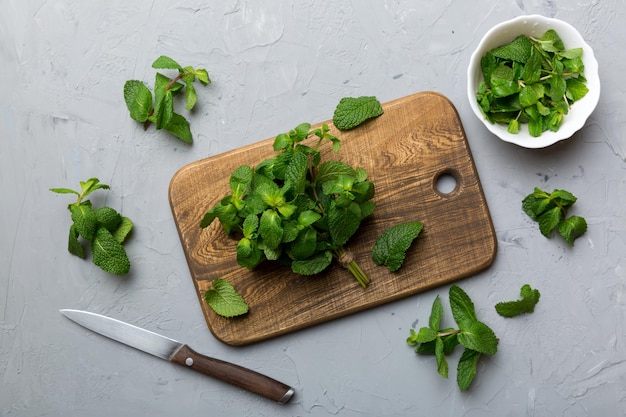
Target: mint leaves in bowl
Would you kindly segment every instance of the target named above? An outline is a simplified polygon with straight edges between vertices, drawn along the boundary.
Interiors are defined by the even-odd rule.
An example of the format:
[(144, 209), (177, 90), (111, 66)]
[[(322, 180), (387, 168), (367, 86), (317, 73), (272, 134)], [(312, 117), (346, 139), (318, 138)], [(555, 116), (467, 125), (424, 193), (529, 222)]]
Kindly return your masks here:
[(600, 91), (597, 63), (592, 50), (575, 28), (562, 21), (537, 15), (519, 17), (496, 25), (485, 35), (472, 55), (468, 69), (468, 98), (473, 111), (491, 132), (503, 140), (527, 148), (543, 148), (570, 137), (583, 126), (598, 103)]

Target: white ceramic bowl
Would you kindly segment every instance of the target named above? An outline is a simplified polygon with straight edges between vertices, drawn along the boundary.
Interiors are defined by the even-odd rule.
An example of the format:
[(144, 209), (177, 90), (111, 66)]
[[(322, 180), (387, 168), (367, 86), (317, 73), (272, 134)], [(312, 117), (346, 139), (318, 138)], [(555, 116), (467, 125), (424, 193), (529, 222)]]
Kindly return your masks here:
[[(582, 128), (599, 101), (600, 89), (600, 82), (598, 72), (598, 65), (592, 49), (584, 40), (578, 31), (568, 23), (559, 20), (538, 15), (525, 15), (500, 23), (487, 32), (472, 55), (469, 63), (467, 75), (467, 92), (471, 108), (479, 119), (484, 123), (488, 130), (504, 141), (528, 148), (543, 148), (562, 140), (570, 138), (575, 132)], [(521, 124), (519, 133), (513, 134), (507, 132), (507, 125), (501, 124), (492, 124), (486, 120), (479, 107), (476, 98), (477, 89), (483, 77), (480, 65), (481, 58), (490, 50), (511, 41), (516, 37), (522, 34), (529, 36), (539, 37), (550, 29), (554, 29), (562, 39), (566, 49), (579, 47), (583, 49), (584, 76), (586, 77), (589, 91), (582, 99), (573, 103), (568, 114), (564, 116), (563, 122), (557, 132), (548, 131), (544, 132), (537, 138), (530, 136), (526, 124)]]

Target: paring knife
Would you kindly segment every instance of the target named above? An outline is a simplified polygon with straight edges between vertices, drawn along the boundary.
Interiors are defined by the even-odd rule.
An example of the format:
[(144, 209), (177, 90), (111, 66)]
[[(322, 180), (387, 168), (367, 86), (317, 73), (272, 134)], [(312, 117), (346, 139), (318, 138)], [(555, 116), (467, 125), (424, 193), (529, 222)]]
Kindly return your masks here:
[(285, 403), (289, 401), (295, 392), (292, 388), (278, 381), (249, 369), (197, 353), (185, 344), (161, 335), (109, 317), (86, 311), (67, 309), (63, 309), (59, 311), (68, 318), (84, 327), (107, 337), (158, 357), (186, 367), (278, 402)]

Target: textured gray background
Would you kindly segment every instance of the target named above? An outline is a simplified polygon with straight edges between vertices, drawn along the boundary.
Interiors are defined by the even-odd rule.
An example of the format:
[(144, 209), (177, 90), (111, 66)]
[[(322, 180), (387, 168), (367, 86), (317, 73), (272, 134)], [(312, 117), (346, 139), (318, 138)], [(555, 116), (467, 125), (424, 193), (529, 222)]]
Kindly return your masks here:
[[(255, 1), (143, 0), (134, 1), (4, 0), (0, 20), (0, 191), (3, 203), (0, 218), (0, 416), (414, 416), (419, 415), (570, 416), (626, 414), (626, 175), (626, 157), (624, 92), (626, 15), (622, 1), (466, 0)], [(465, 127), (497, 232), (498, 252), (491, 268), (459, 283), (475, 301), (478, 314), (500, 337), (499, 353), (481, 361), (478, 376), (469, 392), (459, 393), (452, 370), (450, 381), (438, 377), (433, 358), (416, 356), (404, 341), (411, 327), (424, 324), (437, 293), (447, 306), (447, 288), (441, 288), (266, 342), (240, 348), (226, 346), (210, 335), (198, 304), (167, 201), (167, 189), (172, 175), (185, 164), (276, 135), (303, 121), (317, 122), (329, 119), (340, 97), (374, 94), (383, 102), (425, 90), (438, 91), (453, 100)], [(465, 93), (467, 62), (483, 34), (497, 22), (531, 12), (559, 18), (575, 26), (597, 53), (603, 90), (599, 105), (585, 127), (568, 142), (541, 150), (527, 150), (495, 140), (471, 113)], [(295, 386), (297, 393), (292, 403), (282, 406), (97, 336), (60, 316), (59, 308), (80, 308), (114, 316), (189, 343), (195, 349), (255, 369)], [(125, 79), (153, 80), (152, 60), (163, 53), (184, 64), (208, 68), (214, 84), (199, 90), (199, 108), (190, 119), (196, 142), (190, 147), (154, 129), (145, 132), (128, 117), (121, 92)], [(112, 188), (93, 197), (94, 204), (109, 204), (134, 220), (137, 228), (126, 246), (132, 262), (132, 274), (121, 279), (66, 253), (69, 198), (48, 192), (49, 187), (72, 187), (94, 175)], [(557, 238), (547, 240), (521, 211), (520, 200), (535, 187), (568, 189), (580, 198), (573, 212), (587, 218), (590, 230), (572, 248)], [(534, 314), (511, 320), (499, 318), (492, 307), (498, 301), (515, 298), (524, 282), (540, 289), (543, 297)]]

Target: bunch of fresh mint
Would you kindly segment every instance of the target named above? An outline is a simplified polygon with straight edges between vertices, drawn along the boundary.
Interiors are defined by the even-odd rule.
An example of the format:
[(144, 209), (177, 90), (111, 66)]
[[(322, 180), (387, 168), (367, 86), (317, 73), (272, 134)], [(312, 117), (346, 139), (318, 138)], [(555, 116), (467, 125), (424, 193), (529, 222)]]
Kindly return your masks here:
[(108, 185), (102, 183), (96, 178), (92, 178), (84, 182), (80, 182), (81, 190), (77, 191), (66, 188), (51, 188), (52, 192), (63, 194), (77, 194), (77, 201), (68, 205), (73, 223), (70, 227), (68, 245), (69, 252), (81, 258), (87, 257), (84, 248), (79, 238), (90, 242), (94, 264), (109, 273), (121, 275), (127, 273), (130, 268), (130, 262), (122, 244), (132, 229), (133, 223), (129, 218), (122, 216), (115, 210), (105, 206), (94, 210), (90, 201), (84, 199), (93, 192), (99, 189), (109, 189)]
[[(278, 154), (263, 161), (255, 167), (241, 166), (234, 171), (229, 179), (231, 192), (206, 213), (200, 224), (201, 228), (207, 228), (217, 217), (227, 234), (239, 233), (241, 237), (237, 246), (237, 262), (244, 267), (253, 268), (266, 259), (290, 265), (293, 272), (302, 275), (313, 275), (322, 272), (336, 259), (349, 270), (364, 288), (370, 280), (344, 247), (359, 228), (362, 221), (374, 211), (375, 204), (371, 201), (375, 191), (366, 171), (335, 160), (321, 161), (320, 144), (331, 141), (334, 152), (339, 152), (340, 140), (330, 134), (327, 124), (313, 130), (309, 123), (302, 123), (289, 132), (276, 136), (273, 147)], [(314, 143), (305, 144), (308, 139)]]
[(183, 67), (174, 60), (166, 56), (159, 56), (151, 66), (156, 69), (167, 69), (179, 71), (173, 79), (157, 72), (154, 87), (154, 100), (151, 90), (140, 80), (128, 80), (124, 86), (124, 98), (132, 119), (144, 124), (144, 129), (147, 129), (150, 123), (155, 123), (157, 129), (164, 129), (185, 142), (192, 143), (192, 136), (189, 124), (185, 117), (174, 111), (174, 96), (184, 90), (185, 94), (185, 108), (190, 112), (197, 103), (197, 94), (193, 83), (198, 79), (202, 85), (207, 85), (211, 82), (208, 73), (205, 69), (196, 69), (190, 66)]
[(573, 215), (567, 218), (567, 210), (578, 200), (573, 194), (565, 190), (555, 190), (550, 194), (536, 187), (534, 191), (523, 199), (522, 203), (522, 207), (525, 213), (532, 219), (538, 222), (541, 233), (549, 238), (555, 228), (565, 241), (572, 245), (576, 239), (586, 232), (587, 228), (586, 220), (582, 217)]
[(477, 94), (477, 101), (484, 115), (490, 122), (507, 124), (509, 133), (515, 134), (519, 132), (520, 123), (528, 123), (528, 130), (531, 136), (537, 137), (547, 130), (557, 131), (568, 113), (571, 105), (585, 96), (588, 90), (583, 72), (582, 48), (565, 49), (563, 42), (555, 30), (551, 30), (545, 32), (539, 39), (522, 34), (509, 43), (488, 51), (481, 59), (481, 67), (484, 80), (480, 83)]

